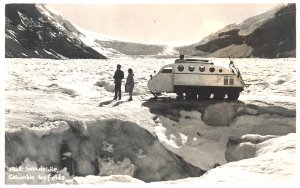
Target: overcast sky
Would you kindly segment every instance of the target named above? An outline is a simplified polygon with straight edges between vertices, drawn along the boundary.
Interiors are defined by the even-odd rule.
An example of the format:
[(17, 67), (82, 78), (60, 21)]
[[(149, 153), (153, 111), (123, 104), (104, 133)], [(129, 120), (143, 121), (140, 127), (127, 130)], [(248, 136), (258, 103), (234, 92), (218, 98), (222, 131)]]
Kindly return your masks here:
[(264, 12), (278, 5), (279, 4), (222, 4), (218, 3), (212, 4), (180, 4), (175, 4), (50, 4), (50, 6), (59, 12), (75, 24), (85, 29), (108, 35), (120, 40), (127, 41), (145, 43), (177, 42), (184, 43), (191, 43), (198, 42), (204, 37), (220, 29), (229, 24), (242, 21), (247, 18)]

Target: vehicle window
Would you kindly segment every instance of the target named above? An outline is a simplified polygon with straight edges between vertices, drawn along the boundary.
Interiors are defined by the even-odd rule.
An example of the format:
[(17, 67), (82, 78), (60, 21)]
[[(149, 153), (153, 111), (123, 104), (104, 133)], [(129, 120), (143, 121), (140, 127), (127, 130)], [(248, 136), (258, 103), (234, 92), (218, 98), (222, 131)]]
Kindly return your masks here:
[(184, 70), (184, 66), (183, 65), (179, 65), (177, 69), (178, 69), (178, 71), (182, 72)]
[(234, 78), (232, 76), (229, 81), (229, 85), (234, 85)]
[(199, 66), (199, 70), (200, 72), (204, 72), (205, 71), (205, 67), (206, 66), (203, 65)]
[(215, 70), (215, 68), (213, 67), (211, 67), (209, 68), (210, 72), (214, 72)]
[(188, 67), (188, 70), (191, 72), (193, 72), (195, 68), (195, 67), (191, 65), (191, 66)]
[(163, 73), (172, 73), (172, 68), (165, 68), (160, 72)]
[(224, 85), (228, 85), (228, 78), (229, 80), (228, 76), (224, 76)]

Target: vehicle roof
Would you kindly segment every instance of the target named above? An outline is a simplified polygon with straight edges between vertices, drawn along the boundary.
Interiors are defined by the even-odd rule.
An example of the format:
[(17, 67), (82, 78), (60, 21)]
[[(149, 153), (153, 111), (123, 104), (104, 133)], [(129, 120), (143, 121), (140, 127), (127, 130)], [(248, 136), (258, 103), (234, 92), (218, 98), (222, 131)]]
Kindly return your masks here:
[(214, 63), (209, 61), (211, 60), (205, 59), (177, 59), (176, 58), (175, 63), (186, 63), (184, 62), (191, 63), (208, 63), (212, 64)]
[[(230, 69), (229, 64), (225, 63), (225, 62), (212, 59), (186, 59), (180, 60), (182, 59), (177, 59), (176, 58), (175, 63), (165, 65), (161, 68), (169, 67), (167, 66), (172, 66), (172, 67), (176, 64), (197, 64), (195, 63), (199, 64), (212, 65), (225, 68), (228, 69)], [(189, 61), (186, 61), (187, 60)]]
[(175, 60), (175, 64), (180, 63), (186, 64), (184, 63), (190, 64), (191, 62), (191, 64), (195, 63), (196, 65), (196, 63), (201, 64), (208, 64), (218, 66), (229, 69), (229, 64), (223, 61), (221, 61), (214, 59), (202, 59), (192, 58), (189, 58), (185, 59), (177, 59)]

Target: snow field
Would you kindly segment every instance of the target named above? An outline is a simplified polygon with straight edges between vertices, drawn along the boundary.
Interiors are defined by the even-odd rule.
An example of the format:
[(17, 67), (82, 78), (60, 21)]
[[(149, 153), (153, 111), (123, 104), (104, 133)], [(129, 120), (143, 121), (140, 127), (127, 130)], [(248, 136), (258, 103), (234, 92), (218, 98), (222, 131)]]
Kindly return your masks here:
[[(293, 59), (266, 60), (262, 59), (235, 59), (245, 79), (251, 83), (250, 94), (243, 92), (239, 101), (234, 102), (218, 101), (176, 101), (174, 94), (165, 94), (158, 101), (152, 100), (147, 88), (147, 81), (154, 70), (158, 71), (165, 64), (172, 63), (174, 59), (136, 58), (101, 60), (68, 60), (60, 61), (32, 59), (19, 60), (13, 59), (7, 60), (6, 114), (6, 183), (21, 183), (25, 181), (12, 181), (8, 179), (10, 167), (28, 166), (34, 163), (39, 167), (53, 166), (65, 171), (67, 180), (60, 181), (65, 184), (79, 184), (85, 181), (90, 183), (105, 184), (112, 182), (160, 182), (157, 184), (173, 184), (205, 182), (204, 184), (234, 183), (249, 184), (257, 178), (260, 184), (283, 183), (290, 185), (294, 178), (295, 152), (295, 143), (292, 135), (296, 132), (295, 91), (295, 72), (293, 72)], [(113, 101), (113, 85), (112, 76), (117, 64), (121, 64), (126, 77), (128, 67), (133, 68), (136, 82), (133, 101), (127, 102), (127, 93), (123, 93), (122, 101)], [(288, 65), (284, 72), (278, 72), (277, 68), (283, 65)], [(274, 83), (271, 88), (265, 81)], [(277, 171), (274, 175), (270, 173), (272, 170)], [(268, 169), (272, 168), (265, 173), (262, 169)], [(250, 64), (258, 69), (251, 69)], [(27, 184), (35, 184), (34, 180)], [(246, 176), (236, 176), (243, 173)], [(266, 146), (273, 145), (273, 149)], [(50, 182), (37, 182), (45, 184)], [(272, 183), (271, 178), (275, 178)]]

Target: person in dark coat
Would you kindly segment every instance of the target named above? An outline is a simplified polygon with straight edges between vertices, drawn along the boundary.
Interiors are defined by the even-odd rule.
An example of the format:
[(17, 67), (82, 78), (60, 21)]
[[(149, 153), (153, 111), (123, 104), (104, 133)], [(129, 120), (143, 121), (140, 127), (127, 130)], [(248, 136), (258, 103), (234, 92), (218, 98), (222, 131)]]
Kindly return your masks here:
[(121, 65), (118, 64), (117, 66), (117, 70), (115, 72), (114, 77), (113, 75), (115, 86), (115, 95), (114, 100), (116, 100), (119, 94), (119, 100), (121, 100), (121, 86), (122, 80), (124, 77), (124, 73), (121, 69)]
[(127, 100), (132, 101), (132, 94), (134, 86), (134, 76), (133, 72), (131, 68), (129, 68), (128, 71), (128, 75), (125, 86), (125, 92), (128, 92), (129, 94), (129, 99)]

